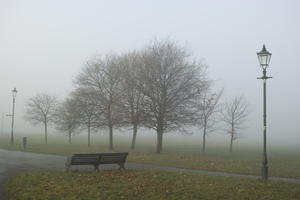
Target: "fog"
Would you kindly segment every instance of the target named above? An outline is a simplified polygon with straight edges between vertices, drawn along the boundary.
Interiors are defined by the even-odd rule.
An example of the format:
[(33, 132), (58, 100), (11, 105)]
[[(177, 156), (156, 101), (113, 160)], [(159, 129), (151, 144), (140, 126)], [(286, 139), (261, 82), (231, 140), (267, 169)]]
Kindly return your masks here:
[[(132, 0), (128, 1), (112, 1), (38, 0), (0, 0), (0, 113), (8, 114), (12, 113), (12, 99), (11, 90), (15, 87), (19, 90), (16, 98), (15, 119), (15, 133), (17, 138), (30, 133), (42, 133), (43, 129), (39, 126), (34, 127), (23, 119), (27, 99), (40, 92), (56, 95), (60, 100), (64, 99), (73, 88), (73, 80), (81, 70), (87, 60), (98, 54), (105, 54), (111, 52), (120, 53), (141, 48), (155, 38), (160, 39), (169, 38), (190, 49), (193, 57), (200, 59), (208, 66), (208, 76), (214, 80), (216, 90), (224, 87), (225, 91), (222, 102), (236, 95), (243, 94), (249, 102), (252, 111), (246, 123), (246, 129), (242, 131), (244, 137), (238, 141), (240, 145), (250, 143), (258, 145), (262, 144), (262, 81), (255, 79), (262, 75), (256, 53), (261, 50), (263, 43), (272, 54), (268, 75), (274, 78), (267, 81), (267, 99), (268, 145), (299, 145), (300, 137), (299, 105), (300, 89), (299, 68), (300, 58), (300, 2), (296, 0), (236, 1), (231, 0), (225, 1), (190, 1), (159, 0), (147, 1)], [(228, 137), (223, 135), (224, 131), (220, 130), (211, 134), (208, 140), (208, 146), (215, 142), (229, 141)], [(200, 140), (200, 131), (193, 130), (194, 136), (182, 136), (177, 133), (173, 136), (190, 141), (196, 138)], [(4, 116), (3, 121), (4, 134), (9, 134), (11, 118)], [(146, 134), (155, 137), (153, 130)], [(48, 137), (56, 131), (52, 129)], [(170, 132), (166, 138), (171, 137)]]

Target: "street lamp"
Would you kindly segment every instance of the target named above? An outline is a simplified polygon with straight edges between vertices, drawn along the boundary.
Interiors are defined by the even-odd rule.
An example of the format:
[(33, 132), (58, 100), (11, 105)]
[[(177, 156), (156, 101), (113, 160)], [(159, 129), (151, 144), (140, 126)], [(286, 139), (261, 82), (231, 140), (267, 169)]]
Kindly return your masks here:
[(12, 117), (12, 121), (11, 136), (11, 145), (15, 144), (14, 143), (13, 129), (14, 125), (14, 112), (15, 104), (15, 100), (17, 93), (17, 91), (15, 87), (12, 91), (13, 100), (13, 104)]
[(3, 136), (4, 135), (3, 130), (3, 126), (4, 118), (5, 114), (3, 113), (2, 113), (1, 126), (1, 135)]
[(266, 123), (266, 80), (273, 77), (268, 77), (266, 74), (266, 70), (269, 65), (270, 59), (272, 54), (269, 52), (267, 50), (264, 44), (263, 47), (261, 51), (259, 52), (257, 52), (258, 60), (259, 58), (260, 65), (263, 71), (263, 76), (258, 78), (263, 80), (263, 150), (261, 175), (263, 180), (267, 180), (268, 178), (268, 165), (266, 147), (266, 132), (267, 128)]

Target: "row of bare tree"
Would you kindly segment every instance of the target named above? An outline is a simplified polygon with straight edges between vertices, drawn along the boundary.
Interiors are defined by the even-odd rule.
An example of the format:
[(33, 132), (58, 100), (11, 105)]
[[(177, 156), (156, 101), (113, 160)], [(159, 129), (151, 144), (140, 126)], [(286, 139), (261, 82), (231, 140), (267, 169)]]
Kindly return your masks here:
[(73, 134), (78, 130), (86, 129), (88, 134), (88, 146), (90, 146), (90, 132), (105, 128), (109, 131), (109, 150), (114, 148), (113, 132), (115, 128), (131, 126), (133, 131), (131, 149), (135, 148), (138, 127), (143, 127), (155, 129), (157, 137), (156, 153), (161, 153), (163, 146), (163, 136), (165, 132), (176, 131), (186, 132), (193, 126), (200, 126), (203, 130), (203, 152), (205, 152), (205, 140), (208, 133), (213, 131), (217, 128), (216, 124), (221, 120), (228, 126), (227, 131), (231, 137), (230, 150), (232, 152), (232, 143), (237, 137), (238, 130), (248, 115), (248, 105), (242, 96), (234, 98), (234, 100), (228, 103), (221, 104), (220, 99), (223, 92), (212, 93), (212, 81), (207, 78), (205, 66), (200, 62), (193, 60), (186, 49), (169, 40), (153, 42), (139, 51), (133, 51), (122, 55), (110, 54), (89, 60), (84, 68), (74, 81), (76, 86), (74, 90), (64, 102), (58, 103), (56, 98), (46, 94), (39, 94), (28, 100), (26, 118), (34, 123), (43, 123), (45, 128), (45, 140), (47, 144), (47, 124), (53, 122), (58, 130), (67, 133), (70, 142)]

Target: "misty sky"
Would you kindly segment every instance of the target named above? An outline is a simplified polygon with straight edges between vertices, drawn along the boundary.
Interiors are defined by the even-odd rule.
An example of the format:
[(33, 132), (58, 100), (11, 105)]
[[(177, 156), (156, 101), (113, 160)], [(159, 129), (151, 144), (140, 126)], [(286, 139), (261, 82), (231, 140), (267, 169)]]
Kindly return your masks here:
[[(252, 111), (246, 124), (248, 128), (244, 131), (245, 141), (250, 140), (261, 144), (262, 137), (262, 81), (255, 79), (262, 74), (257, 57), (256, 52), (261, 50), (263, 43), (272, 54), (268, 75), (275, 77), (267, 81), (268, 113), (268, 142), (282, 141), (286, 143), (300, 144), (300, 101), (300, 1), (296, 0), (225, 0), (196, 1), (188, 0), (183, 1), (175, 0), (113, 0), (109, 1), (93, 0), (84, 1), (76, 0), (0, 0), (0, 113), (11, 113), (12, 107), (12, 99), (11, 90), (15, 87), (19, 90), (16, 101), (16, 118), (15, 131), (18, 137), (28, 130), (39, 131), (41, 127), (33, 127), (23, 120), (26, 100), (39, 92), (45, 92), (55, 95), (62, 100), (73, 88), (72, 82), (87, 60), (98, 54), (113, 52), (119, 53), (141, 48), (155, 38), (160, 39), (168, 38), (188, 47), (193, 53), (193, 57), (200, 59), (209, 66), (208, 70), (210, 78), (214, 79), (216, 88), (225, 88), (224, 101), (236, 95), (244, 94), (251, 106)], [(10, 119), (4, 117), (4, 131), (10, 131)], [(220, 132), (217, 137), (222, 137)]]

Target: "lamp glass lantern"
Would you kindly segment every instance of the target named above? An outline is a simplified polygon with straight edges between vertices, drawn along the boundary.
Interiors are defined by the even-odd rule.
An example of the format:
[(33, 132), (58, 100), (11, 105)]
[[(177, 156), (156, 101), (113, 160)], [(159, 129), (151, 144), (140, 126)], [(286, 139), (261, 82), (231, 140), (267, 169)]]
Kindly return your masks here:
[(17, 94), (17, 91), (15, 87), (12, 91), (13, 98), (15, 98)]
[(267, 50), (264, 44), (263, 47), (261, 51), (259, 52), (257, 52), (258, 59), (259, 59), (260, 65), (264, 71), (265, 70), (266, 70), (269, 64), (272, 54), (269, 52)]

